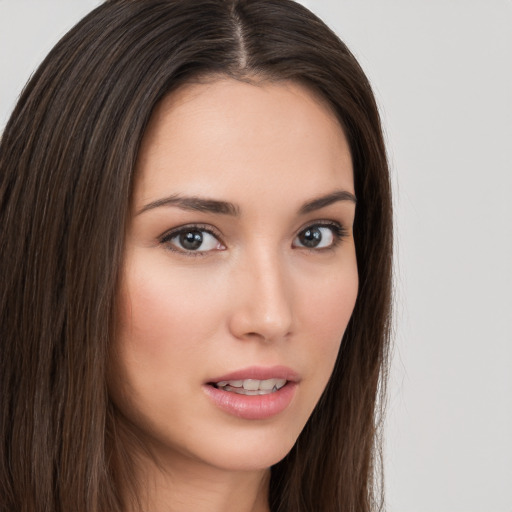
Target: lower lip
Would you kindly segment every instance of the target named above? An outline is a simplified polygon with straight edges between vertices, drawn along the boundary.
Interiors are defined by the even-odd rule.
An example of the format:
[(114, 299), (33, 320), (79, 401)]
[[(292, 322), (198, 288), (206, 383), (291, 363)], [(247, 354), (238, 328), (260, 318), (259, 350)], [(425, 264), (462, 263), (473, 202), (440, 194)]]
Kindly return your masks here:
[(289, 381), (286, 385), (281, 388), (277, 391), (264, 395), (245, 395), (222, 390), (210, 385), (205, 385), (204, 387), (207, 394), (217, 407), (230, 414), (244, 419), (253, 420), (258, 420), (267, 419), (277, 415), (282, 412), (288, 407), (294, 396), (297, 384)]

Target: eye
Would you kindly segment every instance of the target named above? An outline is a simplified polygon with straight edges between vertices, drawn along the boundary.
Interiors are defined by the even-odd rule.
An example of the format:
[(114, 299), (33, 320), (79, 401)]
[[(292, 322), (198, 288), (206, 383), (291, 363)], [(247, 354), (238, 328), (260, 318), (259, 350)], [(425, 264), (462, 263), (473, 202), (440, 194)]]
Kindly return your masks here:
[(295, 238), (293, 242), (293, 246), (298, 247), (303, 247), (311, 249), (323, 249), (333, 247), (347, 234), (341, 225), (337, 224), (320, 225), (320, 224), (309, 226), (301, 231)]
[(214, 234), (204, 228), (196, 227), (185, 227), (178, 230), (174, 230), (168, 233), (161, 238), (161, 243), (167, 245), (170, 250), (188, 253), (194, 252), (198, 253), (225, 249), (225, 247)]

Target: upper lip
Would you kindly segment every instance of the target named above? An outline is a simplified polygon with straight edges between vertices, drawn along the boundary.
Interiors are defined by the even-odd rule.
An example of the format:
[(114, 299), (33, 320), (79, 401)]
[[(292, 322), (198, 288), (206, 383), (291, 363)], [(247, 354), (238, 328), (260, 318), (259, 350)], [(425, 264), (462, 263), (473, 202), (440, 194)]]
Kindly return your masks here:
[(295, 371), (288, 367), (284, 366), (251, 366), (234, 371), (208, 380), (207, 383), (215, 383), (223, 381), (240, 380), (250, 379), (257, 380), (265, 380), (274, 378), (279, 379), (284, 379), (288, 381), (297, 382), (299, 381), (299, 375)]

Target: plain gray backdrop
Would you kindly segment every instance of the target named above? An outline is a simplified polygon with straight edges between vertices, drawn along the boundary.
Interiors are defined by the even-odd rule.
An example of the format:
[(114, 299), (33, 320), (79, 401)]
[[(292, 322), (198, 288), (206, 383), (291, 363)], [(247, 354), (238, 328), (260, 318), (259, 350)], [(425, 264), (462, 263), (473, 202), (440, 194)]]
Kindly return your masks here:
[[(512, 512), (512, 79), (512, 1), (506, 0), (306, 0), (302, 2), (323, 18), (351, 48), (372, 81), (384, 122), (392, 170), (396, 216), (395, 313), (395, 348), (391, 375), (386, 434), (385, 461), (389, 512)], [(0, 133), (26, 80), (58, 39), (85, 14), (100, 3), (96, 0), (0, 0)]]

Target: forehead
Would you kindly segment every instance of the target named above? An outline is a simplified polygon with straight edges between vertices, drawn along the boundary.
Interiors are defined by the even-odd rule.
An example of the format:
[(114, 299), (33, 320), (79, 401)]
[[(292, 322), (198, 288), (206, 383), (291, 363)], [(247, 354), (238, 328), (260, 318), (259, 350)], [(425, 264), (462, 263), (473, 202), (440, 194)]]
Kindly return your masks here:
[(335, 187), (353, 191), (352, 163), (349, 148), (339, 121), (326, 102), (301, 85), (291, 82), (272, 82), (248, 83), (226, 78), (207, 83), (186, 85), (165, 98), (155, 109), (143, 139), (137, 165), (135, 203), (153, 199), (155, 195), (180, 192), (201, 195), (220, 194), (233, 201), (245, 194), (264, 194), (278, 189), (289, 194), (294, 193), (309, 195)]

